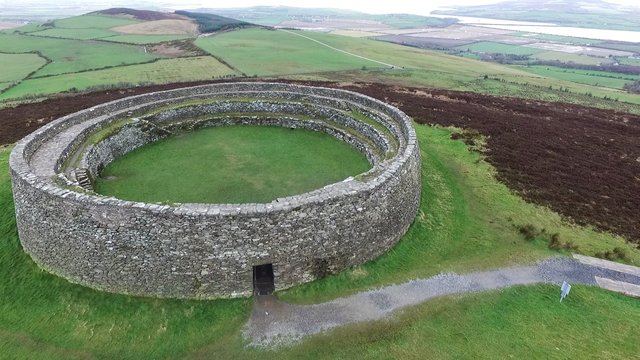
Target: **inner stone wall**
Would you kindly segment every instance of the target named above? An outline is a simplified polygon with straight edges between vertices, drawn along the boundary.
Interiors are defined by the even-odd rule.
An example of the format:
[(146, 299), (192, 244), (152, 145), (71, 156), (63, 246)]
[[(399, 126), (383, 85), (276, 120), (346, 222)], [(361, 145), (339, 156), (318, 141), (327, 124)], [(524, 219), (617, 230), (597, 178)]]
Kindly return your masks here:
[[(18, 143), (9, 159), (20, 239), (24, 248), (42, 268), (80, 284), (107, 291), (145, 296), (185, 298), (207, 298), (249, 296), (252, 292), (252, 266), (273, 263), (276, 289), (283, 289), (358, 265), (376, 258), (390, 249), (405, 233), (418, 211), (421, 187), (420, 151), (410, 119), (397, 109), (371, 98), (348, 91), (291, 85), (263, 83), (235, 83), (210, 85), (154, 93), (118, 100), (61, 118), (38, 130)], [(374, 169), (362, 175), (308, 193), (280, 199), (264, 204), (192, 204), (158, 205), (119, 200), (79, 189), (66, 171), (76, 163), (88, 168), (96, 175), (104, 165), (123, 153), (168, 135), (158, 120), (163, 117), (201, 126), (228, 125), (224, 122), (287, 122), (279, 125), (315, 127), (351, 143), (370, 157)], [(279, 116), (245, 116), (193, 121), (193, 117), (210, 110), (218, 114), (223, 102), (239, 111), (242, 105), (233, 98), (288, 99), (299, 103), (277, 105), (278, 112), (304, 113), (315, 119), (301, 120)], [(86, 138), (100, 129), (129, 118), (134, 120), (99, 143), (86, 146)], [(182, 102), (208, 98), (225, 100), (191, 108), (161, 109), (160, 113), (136, 120), (135, 115)], [(365, 113), (386, 127), (393, 138), (344, 114), (354, 110)], [(261, 112), (270, 101), (251, 101), (250, 112)], [(135, 145), (130, 139), (140, 134)], [(396, 151), (390, 151), (393, 143), (398, 145)], [(119, 147), (128, 140), (129, 148)]]

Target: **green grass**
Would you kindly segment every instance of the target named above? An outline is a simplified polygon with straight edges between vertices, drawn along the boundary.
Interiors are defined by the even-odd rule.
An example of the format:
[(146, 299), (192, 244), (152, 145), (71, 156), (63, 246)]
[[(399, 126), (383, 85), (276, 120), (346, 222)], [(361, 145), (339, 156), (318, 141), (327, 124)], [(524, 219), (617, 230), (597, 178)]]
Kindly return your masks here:
[(542, 60), (557, 60), (565, 62), (572, 62), (582, 64), (594, 65), (612, 63), (613, 60), (606, 58), (602, 58), (586, 56), (580, 56), (580, 55), (562, 52), (550, 51), (536, 54), (532, 57)]
[(81, 29), (107, 29), (115, 27), (141, 23), (137, 21), (112, 17), (108, 17), (91, 15), (80, 16), (57, 20), (54, 23), (56, 28)]
[(363, 66), (372, 67), (381, 67), (382, 65), (335, 51), (307, 39), (281, 31), (272, 31), (256, 28), (239, 30), (204, 38), (197, 39), (195, 43), (206, 51), (221, 57), (243, 72), (249, 75), (265, 75), (349, 69), (357, 69)]
[(532, 224), (550, 234), (559, 233), (563, 241), (570, 241), (578, 245), (581, 253), (593, 256), (596, 252), (621, 246), (634, 255), (633, 264), (640, 264), (640, 251), (634, 250), (621, 238), (570, 225), (563, 221), (559, 215), (541, 207), (526, 203), (520, 198), (512, 194), (508, 188), (495, 180), (493, 167), (483, 162), (477, 162), (479, 154), (466, 151), (467, 146), (460, 142), (448, 139), (453, 130), (417, 125), (416, 129), (422, 153), (422, 197), (419, 214), (407, 233), (391, 251), (375, 260), (348, 271), (278, 293), (279, 298), (296, 303), (315, 303), (347, 295), (373, 287), (423, 278), (450, 271), (461, 273), (492, 269), (513, 264), (531, 263), (538, 259), (560, 254), (547, 248), (547, 240), (540, 238), (530, 242), (524, 240), (518, 229), (522, 225)]
[(6, 54), (0, 53), (0, 72), (0, 83), (21, 80), (29, 74), (44, 65), (46, 61), (42, 58), (35, 54)]
[(101, 42), (55, 39), (32, 36), (10, 35), (0, 35), (0, 50), (7, 52), (27, 52), (38, 50), (45, 56), (53, 60), (53, 63), (47, 65), (34, 76), (52, 75), (118, 65), (123, 63), (128, 64), (144, 62), (157, 58), (161, 58), (164, 56), (145, 53), (142, 47), (130, 45)]
[(519, 69), (535, 74), (562, 80), (563, 80), (597, 86), (604, 86), (618, 89), (622, 89), (625, 83), (628, 83), (640, 79), (640, 76), (636, 76), (623, 74), (609, 73), (603, 71), (599, 71), (572, 69), (566, 69), (557, 67), (541, 66), (529, 66), (531, 67), (518, 66)]
[(119, 35), (119, 33), (111, 31), (98, 29), (77, 29), (55, 28), (37, 32), (32, 34), (37, 36), (50, 37), (73, 39), (85, 40), (86, 39), (94, 39), (105, 38), (117, 35)]
[[(18, 239), (8, 169), (9, 148), (0, 148), (0, 289), (0, 353), (4, 359), (136, 359), (343, 359), (380, 358), (453, 359), (542, 358), (546, 359), (587, 358), (631, 359), (639, 353), (640, 308), (637, 300), (596, 288), (574, 284), (568, 297), (559, 304), (559, 286), (548, 284), (516, 287), (494, 291), (436, 298), (417, 306), (404, 308), (385, 320), (350, 325), (306, 338), (300, 344), (273, 349), (247, 348), (241, 336), (241, 329), (252, 309), (252, 301), (243, 299), (204, 301), (151, 299), (104, 293), (69, 283), (62, 279), (39, 270), (22, 249)], [(464, 216), (453, 222), (453, 214), (474, 213), (480, 210), (478, 199), (493, 195), (500, 186), (486, 176), (486, 164), (474, 164), (476, 155), (466, 152), (463, 143), (446, 139), (449, 130), (418, 127), (422, 149), (436, 141), (425, 153), (439, 156), (423, 165), (440, 164), (423, 172), (425, 180), (434, 181), (429, 194), (434, 211), (424, 215), (431, 228), (421, 228), (422, 234), (416, 234), (416, 225), (425, 226), (419, 219), (412, 229), (415, 241), (427, 243), (423, 249), (440, 254), (435, 257), (423, 253), (425, 263), (441, 257), (452, 247), (450, 235), (439, 236), (436, 231), (457, 232), (455, 225), (464, 228), (454, 247), (469, 246), (469, 253), (495, 240), (483, 234), (482, 228), (511, 233), (511, 225), (504, 225), (503, 212), (479, 214), (495, 222), (483, 224), (478, 234), (468, 233)], [(513, 237), (514, 244), (503, 243), (511, 249), (495, 253), (494, 257), (501, 257), (519, 248), (522, 252), (511, 260), (520, 261), (542, 255), (538, 244)], [(512, 207), (516, 215), (524, 203), (499, 196), (491, 200), (496, 208)], [(435, 272), (448, 271), (457, 254), (451, 252), (440, 271), (433, 262)], [(458, 268), (468, 266), (469, 258), (463, 255)], [(522, 219), (531, 214), (525, 204)], [(461, 180), (460, 186), (446, 182)]]
[(640, 66), (640, 59), (621, 58), (617, 58), (620, 63), (623, 64), (638, 66)]
[(590, 39), (573, 37), (556, 35), (544, 34), (538, 34), (526, 32), (515, 32), (507, 35), (529, 38), (553, 41), (580, 44), (598, 44), (603, 42), (603, 40)]
[(132, 151), (108, 165), (101, 176), (117, 176), (115, 180), (97, 179), (97, 192), (122, 199), (154, 203), (165, 201), (183, 203), (267, 203), (278, 198), (309, 192), (367, 171), (370, 166), (365, 156), (349, 145), (325, 133), (306, 129), (292, 129), (277, 127), (244, 126), (206, 128), (164, 139)]
[(474, 52), (489, 53), (514, 54), (515, 55), (530, 55), (539, 53), (545, 50), (524, 47), (518, 46), (485, 41), (461, 46), (457, 47), (457, 49), (464, 50), (469, 50)]
[(132, 83), (149, 82), (161, 83), (210, 79), (225, 75), (234, 74), (232, 70), (210, 56), (203, 57), (181, 58), (162, 60), (152, 63), (118, 67), (109, 69), (48, 77), (23, 81), (21, 84), (0, 95), (0, 99), (7, 99), (19, 97), (28, 94), (52, 94), (68, 90), (74, 87), (81, 90), (93, 85), (108, 84), (115, 84), (119, 82), (128, 82)]
[[(547, 101), (558, 101), (640, 114), (640, 96), (628, 93), (617, 89), (585, 85), (573, 82), (544, 77), (524, 72), (512, 73), (500, 70), (510, 68), (489, 63), (493, 68), (484, 66), (488, 63), (473, 61), (479, 64), (475, 69), (468, 64), (457, 64), (464, 65), (457, 74), (453, 68), (447, 68), (447, 63), (441, 61), (451, 57), (450, 64), (456, 64), (460, 58), (456, 56), (448, 56), (442, 59), (431, 59), (434, 68), (441, 68), (441, 71), (421, 70), (403, 71), (399, 70), (389, 71), (360, 71), (284, 76), (266, 78), (274, 81), (281, 78), (305, 81), (371, 82), (391, 85), (469, 91), (481, 93)], [(619, 99), (619, 102), (604, 99), (605, 96), (612, 99)], [(591, 92), (592, 96), (584, 95)], [(468, 62), (473, 60), (461, 59)], [(489, 78), (484, 79), (485, 73)], [(571, 90), (566, 93), (565, 89)]]
[(192, 38), (188, 35), (116, 35), (118, 36), (113, 36), (103, 39), (109, 41), (126, 43), (139, 44), (148, 44), (164, 42), (176, 40)]

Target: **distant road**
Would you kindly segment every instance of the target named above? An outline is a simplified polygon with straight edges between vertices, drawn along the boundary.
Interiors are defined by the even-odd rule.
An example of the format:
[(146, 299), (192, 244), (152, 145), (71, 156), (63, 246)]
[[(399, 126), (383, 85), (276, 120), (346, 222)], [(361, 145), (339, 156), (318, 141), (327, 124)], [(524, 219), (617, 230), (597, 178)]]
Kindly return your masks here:
[(396, 68), (401, 69), (402, 67), (382, 62), (368, 58), (348, 52), (331, 46), (314, 39), (303, 35), (286, 30), (279, 29), (279, 31), (281, 31), (298, 36), (302, 37), (320, 44), (336, 51), (352, 56), (366, 60), (384, 65), (392, 68)]

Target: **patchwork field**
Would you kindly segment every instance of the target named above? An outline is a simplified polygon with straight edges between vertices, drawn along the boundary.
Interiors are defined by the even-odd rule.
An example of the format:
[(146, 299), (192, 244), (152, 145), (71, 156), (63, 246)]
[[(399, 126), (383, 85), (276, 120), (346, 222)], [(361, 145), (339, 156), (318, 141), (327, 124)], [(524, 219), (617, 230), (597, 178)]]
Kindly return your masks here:
[(44, 38), (40, 37), (9, 34), (4, 35), (0, 34), (0, 49), (7, 52), (28, 52), (36, 50), (41, 52), (45, 56), (54, 61), (34, 75), (39, 76), (60, 74), (123, 64), (140, 63), (163, 57), (159, 55), (145, 53), (141, 47), (121, 44), (106, 43)]
[[(170, 137), (134, 150), (107, 166), (97, 184), (97, 192), (122, 199), (155, 203), (165, 201), (180, 203), (267, 203), (279, 198), (305, 193), (368, 171), (370, 166), (366, 158), (353, 147), (325, 133), (306, 129), (292, 130), (288, 128), (253, 126), (232, 126), (202, 129), (176, 137)], [(105, 180), (111, 176), (116, 179)]]
[(0, 69), (3, 69), (0, 73), (0, 83), (6, 83), (20, 80), (27, 76), (31, 72), (35, 71), (46, 63), (45, 59), (42, 58), (35, 54), (8, 54), (0, 53)]
[(463, 50), (468, 50), (476, 52), (493, 53), (507, 54), (522, 55), (529, 55), (536, 54), (542, 52), (542, 50), (533, 48), (528, 48), (517, 46), (497, 43), (491, 42), (480, 42), (471, 44), (458, 47), (458, 49)]
[(640, 59), (621, 58), (618, 58), (618, 59), (622, 64), (626, 64), (640, 66)]
[(627, 83), (640, 79), (640, 76), (627, 75), (623, 74), (608, 73), (603, 71), (596, 71), (572, 69), (566, 69), (557, 67), (539, 66), (519, 66), (518, 68), (524, 71), (543, 76), (563, 80), (597, 86), (602, 86), (620, 89)]
[(536, 54), (532, 57), (542, 60), (558, 60), (564, 62), (573, 62), (581, 64), (595, 65), (607, 63), (611, 63), (614, 61), (609, 58), (604, 58), (587, 56), (583, 56), (575, 54), (554, 51), (545, 52)]
[(336, 30), (331, 32), (332, 34), (345, 36), (358, 37), (358, 38), (363, 37), (371, 37), (384, 35), (380, 33), (368, 32), (364, 31), (344, 30)]
[(31, 33), (32, 35), (37, 36), (51, 37), (73, 39), (78, 39), (82, 40), (91, 39), (96, 39), (109, 37), (119, 35), (119, 33), (111, 31), (98, 29), (74, 29), (56, 28), (53, 28), (42, 31), (39, 31)]
[(179, 58), (162, 60), (148, 64), (126, 66), (103, 70), (70, 74), (57, 76), (26, 80), (19, 85), (0, 95), (0, 99), (6, 99), (18, 97), (30, 94), (53, 94), (73, 88), (80, 90), (92, 85), (115, 84), (122, 82), (126, 82), (135, 84), (141, 82), (151, 82), (160, 83), (186, 81), (217, 78), (226, 75), (234, 74), (235, 72), (213, 58), (208, 56), (204, 57)]
[[(221, 57), (243, 72), (249, 75), (264, 75), (352, 69), (357, 69), (363, 66), (370, 67), (380, 67), (380, 64), (338, 52), (304, 38), (281, 31), (272, 31), (261, 29), (246, 29), (197, 39), (195, 43), (206, 51)], [(337, 37), (348, 39), (347, 37), (333, 35)]]

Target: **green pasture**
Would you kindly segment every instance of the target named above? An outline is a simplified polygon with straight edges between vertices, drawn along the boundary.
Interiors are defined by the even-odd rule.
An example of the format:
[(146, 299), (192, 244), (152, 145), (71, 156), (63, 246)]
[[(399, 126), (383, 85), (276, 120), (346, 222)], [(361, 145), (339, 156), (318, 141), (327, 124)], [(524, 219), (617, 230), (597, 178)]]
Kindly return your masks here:
[(13, 82), (1, 82), (0, 85), (0, 90), (4, 90), (5, 89), (13, 84)]
[(249, 75), (266, 75), (351, 69), (357, 69), (363, 66), (370, 67), (379, 67), (384, 66), (379, 64), (338, 52), (322, 45), (301, 37), (281, 31), (273, 31), (256, 28), (238, 30), (204, 38), (197, 39), (195, 43), (207, 52), (219, 56), (243, 72)]
[(41, 58), (36, 54), (8, 54), (0, 53), (0, 72), (0, 83), (17, 81), (23, 79), (30, 73), (38, 69), (46, 63), (45, 59)]
[(633, 82), (640, 79), (640, 76), (612, 73), (608, 73), (603, 71), (599, 71), (572, 69), (567, 69), (549, 66), (518, 66), (519, 69), (535, 74), (557, 79), (597, 86), (601, 86), (619, 89), (622, 89), (625, 83)]
[(140, 46), (93, 41), (68, 40), (8, 34), (0, 35), (0, 49), (5, 52), (28, 52), (36, 50), (53, 61), (35, 74), (34, 76), (54, 75), (64, 73), (100, 68), (107, 66), (145, 62), (156, 58), (160, 58), (164, 56), (145, 53)]
[[(137, 149), (117, 159), (106, 167), (97, 183), (98, 193), (126, 200), (146, 202), (203, 203), (268, 203), (276, 199), (308, 192), (368, 171), (370, 166), (365, 156), (348, 144), (325, 133), (306, 129), (292, 130), (288, 128), (259, 126), (228, 126), (207, 128), (167, 138)], [(103, 180), (109, 176), (115, 176), (114, 180)]]
[(617, 58), (618, 61), (622, 64), (638, 66), (640, 66), (640, 59), (621, 58)]
[(83, 15), (80, 16), (56, 20), (54, 24), (56, 28), (79, 29), (106, 29), (139, 23), (142, 21), (138, 21), (113, 17), (109, 17), (92, 15)]
[(118, 67), (102, 70), (62, 75), (28, 80), (24, 81), (19, 85), (0, 95), (0, 99), (14, 98), (30, 94), (52, 94), (68, 90), (74, 87), (81, 90), (89, 86), (104, 84), (115, 84), (119, 82), (128, 82), (132, 83), (147, 82), (163, 83), (217, 78), (224, 75), (232, 75), (233, 71), (213, 58), (205, 55), (205, 57), (180, 58), (161, 60), (152, 63)]
[(564, 62), (572, 62), (582, 64), (593, 65), (604, 64), (613, 62), (614, 61), (608, 58), (604, 58), (585, 56), (574, 54), (562, 52), (552, 51), (548, 51), (536, 54), (532, 57), (542, 60), (558, 60)]
[(125, 43), (136, 44), (151, 44), (164, 42), (185, 39), (192, 38), (188, 35), (117, 35), (103, 39), (108, 41)]
[(483, 53), (498, 53), (502, 54), (525, 55), (531, 55), (539, 53), (544, 51), (544, 50), (504, 44), (492, 42), (487, 42), (485, 41), (461, 46), (457, 47), (457, 49)]
[[(8, 148), (0, 149), (0, 288), (0, 354), (9, 354), (8, 359), (200, 359), (204, 358), (241, 359), (466, 358), (482, 359), (509, 358), (596, 358), (605, 352), (612, 359), (631, 358), (638, 354), (640, 343), (635, 341), (640, 325), (640, 309), (637, 300), (593, 287), (574, 285), (571, 294), (560, 304), (558, 285), (544, 284), (438, 298), (395, 312), (390, 318), (379, 321), (350, 325), (306, 338), (298, 344), (270, 349), (246, 347), (240, 331), (253, 310), (251, 299), (203, 301), (156, 299), (110, 294), (75, 285), (40, 270), (22, 250), (18, 239), (8, 169)], [(423, 196), (420, 211), (408, 233), (389, 254), (356, 269), (280, 293), (281, 297), (299, 302), (315, 302), (385, 284), (434, 275), (444, 271), (466, 272), (534, 261), (551, 255), (566, 254), (548, 250), (544, 237), (527, 242), (518, 232), (517, 225), (534, 224), (550, 233), (559, 232), (562, 239), (579, 242), (584, 253), (620, 246), (630, 249), (623, 240), (568, 224), (545, 208), (527, 204), (494, 179), (492, 168), (461, 142), (448, 139), (453, 129), (433, 128), (417, 125), (417, 133), (423, 154)], [(640, 259), (633, 253), (636, 265)]]
[(598, 44), (603, 42), (603, 40), (590, 39), (584, 38), (573, 37), (557, 35), (543, 34), (524, 32), (516, 32), (516, 33), (507, 34), (511, 36), (516, 36), (526, 38), (538, 39), (543, 40), (563, 42), (567, 43), (584, 44)]
[(83, 40), (105, 38), (117, 35), (119, 35), (119, 33), (111, 31), (98, 29), (77, 29), (55, 28), (46, 30), (33, 33), (31, 34), (37, 36), (62, 38)]

